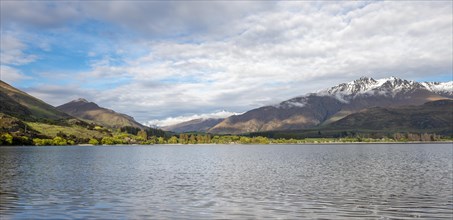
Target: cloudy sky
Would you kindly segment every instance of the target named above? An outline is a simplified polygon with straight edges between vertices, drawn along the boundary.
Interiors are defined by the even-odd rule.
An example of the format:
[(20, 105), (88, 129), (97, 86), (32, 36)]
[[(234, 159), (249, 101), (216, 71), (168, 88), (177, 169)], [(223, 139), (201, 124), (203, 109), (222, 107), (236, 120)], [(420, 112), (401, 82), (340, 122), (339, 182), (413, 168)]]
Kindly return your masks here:
[(262, 2), (152, 1), (92, 1), (88, 2), (66, 1), (5, 1), (1, 0), (1, 79), (53, 105), (59, 105), (80, 97), (96, 102), (100, 105), (135, 117), (139, 122), (160, 124), (202, 116), (222, 116), (278, 102), (364, 76), (379, 78), (393, 76), (416, 81), (452, 81), (453, 39), (453, 6), (451, 1), (381, 2), (355, 1), (333, 2), (302, 1), (298, 2)]

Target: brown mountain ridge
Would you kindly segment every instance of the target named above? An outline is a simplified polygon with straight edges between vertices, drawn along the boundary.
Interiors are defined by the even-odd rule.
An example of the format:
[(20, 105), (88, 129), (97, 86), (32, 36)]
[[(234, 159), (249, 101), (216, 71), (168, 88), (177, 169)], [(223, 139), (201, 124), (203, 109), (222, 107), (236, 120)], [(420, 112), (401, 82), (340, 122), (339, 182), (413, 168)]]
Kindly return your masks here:
[(394, 77), (376, 80), (372, 78), (363, 77), (348, 83), (345, 83), (323, 90), (288, 100), (276, 105), (266, 106), (251, 110), (241, 115), (231, 116), (208, 130), (207, 132), (223, 134), (236, 134), (280, 130), (296, 130), (313, 128), (322, 125), (326, 125), (339, 120), (353, 113), (355, 113), (367, 108), (378, 107), (394, 107), (412, 105), (421, 105), (427, 102), (432, 101), (453, 98), (453, 82), (439, 83), (426, 82), (422, 83), (401, 79)]
[(143, 129), (146, 127), (134, 120), (134, 118), (125, 114), (118, 113), (110, 109), (105, 108), (101, 107), (94, 103), (82, 98), (80, 98), (59, 106), (58, 105), (57, 109), (68, 114), (69, 115), (102, 125), (106, 127), (115, 128), (119, 128), (128, 126)]

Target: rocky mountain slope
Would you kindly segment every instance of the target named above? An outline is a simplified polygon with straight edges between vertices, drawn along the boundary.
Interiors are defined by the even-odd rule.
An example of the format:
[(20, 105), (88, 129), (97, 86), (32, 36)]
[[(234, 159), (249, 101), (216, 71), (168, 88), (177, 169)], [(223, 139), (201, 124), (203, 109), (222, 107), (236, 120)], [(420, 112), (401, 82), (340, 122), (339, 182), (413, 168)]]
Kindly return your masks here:
[(441, 134), (453, 134), (453, 100), (446, 99), (444, 100), (432, 101), (419, 106), (406, 106), (390, 108), (376, 107), (365, 109), (347, 116), (337, 121), (332, 123), (325, 127), (332, 130), (349, 130), (353, 128), (357, 130), (368, 130), (394, 132), (408, 131), (421, 132), (429, 132)]
[(143, 129), (145, 128), (145, 126), (135, 121), (134, 118), (125, 114), (118, 113), (112, 110), (101, 107), (94, 103), (86, 100), (82, 98), (75, 100), (59, 106), (58, 105), (57, 109), (70, 115), (76, 117), (108, 127), (115, 128), (119, 128), (128, 126)]
[(433, 82), (426, 82), (422, 83), (401, 79), (394, 77), (376, 80), (372, 78), (364, 77), (348, 83), (343, 83), (339, 85), (285, 101), (275, 105), (263, 107), (251, 110), (241, 115), (230, 116), (207, 131), (214, 133), (235, 134), (253, 132), (277, 130), (293, 130), (304, 129), (327, 124), (337, 121), (346, 116), (366, 108), (377, 107), (393, 107), (411, 105), (421, 105), (427, 102), (444, 99), (453, 98), (453, 81), (443, 83)]
[(223, 118), (218, 119), (212, 118), (204, 119), (202, 118), (198, 118), (200, 119), (195, 119), (173, 125), (162, 127), (163, 130), (177, 132), (177, 133), (190, 132), (205, 132), (225, 119)]

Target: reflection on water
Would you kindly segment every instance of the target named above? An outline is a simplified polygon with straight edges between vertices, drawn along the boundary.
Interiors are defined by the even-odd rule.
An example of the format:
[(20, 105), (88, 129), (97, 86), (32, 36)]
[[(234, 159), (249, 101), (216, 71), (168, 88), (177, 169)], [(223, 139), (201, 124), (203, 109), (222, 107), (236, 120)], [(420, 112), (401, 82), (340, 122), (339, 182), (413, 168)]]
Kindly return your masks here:
[(452, 144), (387, 145), (383, 144), (356, 145), (278, 145), (255, 146), (225, 145), (157, 146), (73, 147), (0, 147), (0, 214), (2, 218), (64, 219), (81, 218), (180, 218), (201, 219), (224, 218), (318, 218), (341, 219), (416, 218), (453, 219), (453, 189)]

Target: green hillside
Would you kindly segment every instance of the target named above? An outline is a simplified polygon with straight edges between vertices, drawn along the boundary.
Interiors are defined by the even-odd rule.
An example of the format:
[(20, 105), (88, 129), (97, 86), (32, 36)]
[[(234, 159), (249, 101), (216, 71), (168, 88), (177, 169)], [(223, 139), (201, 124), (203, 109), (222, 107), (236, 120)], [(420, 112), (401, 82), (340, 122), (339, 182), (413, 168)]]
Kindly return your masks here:
[(24, 92), (19, 90), (0, 80), (0, 103), (2, 103), (0, 106), (0, 112), (9, 115), (13, 116), (19, 119), (30, 121), (53, 122), (59, 122), (63, 121), (67, 119), (74, 118), (67, 114), (58, 110), (54, 107)]
[[(88, 143), (95, 144), (123, 144), (148, 143), (148, 137), (165, 136), (165, 132), (158, 129), (149, 128), (142, 126), (130, 126), (106, 127), (102, 124), (95, 122), (83, 120), (69, 115), (46, 103), (24, 92), (19, 90), (0, 80), (0, 145), (55, 145), (84, 144)], [(122, 116), (127, 119), (129, 116)], [(125, 124), (128, 125), (136, 125), (134, 124)]]

